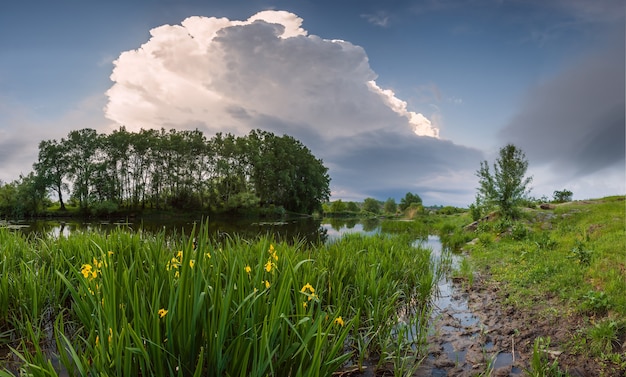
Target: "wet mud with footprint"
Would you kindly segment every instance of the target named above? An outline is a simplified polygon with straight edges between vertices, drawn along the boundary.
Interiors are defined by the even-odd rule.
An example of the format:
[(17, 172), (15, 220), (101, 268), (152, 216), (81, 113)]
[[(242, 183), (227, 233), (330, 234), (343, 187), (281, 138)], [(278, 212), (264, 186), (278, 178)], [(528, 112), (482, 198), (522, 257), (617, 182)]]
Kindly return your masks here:
[[(527, 310), (517, 310), (502, 303), (503, 298), (498, 284), (490, 280), (486, 271), (484, 276), (475, 275), (471, 286), (464, 280), (451, 278), (451, 273), (444, 274), (438, 283), (439, 293), (431, 319), (431, 328), (428, 339), (428, 355), (413, 376), (497, 376), (525, 376), (533, 350), (533, 343), (537, 337), (551, 338), (551, 347), (544, 351), (550, 362), (557, 361), (560, 368), (572, 377), (600, 376), (626, 376), (626, 368), (604, 368), (600, 361), (561, 351), (559, 345), (566, 343), (575, 336), (578, 329), (585, 328), (585, 318), (579, 315), (563, 315), (551, 305), (552, 298), (546, 297)], [(431, 248), (435, 260), (440, 260), (442, 255), (441, 246), (437, 237), (430, 237), (423, 246)], [(464, 256), (451, 254), (452, 269), (456, 269)], [(626, 341), (622, 347), (626, 351)]]
[[(489, 303), (485, 301), (493, 300), (495, 295), (483, 294), (474, 290), (470, 293), (464, 289), (463, 281), (453, 279), (449, 274), (444, 274), (438, 283), (439, 295), (435, 302), (435, 309), (431, 318), (428, 355), (417, 372), (416, 376), (476, 376), (490, 371), (492, 376), (524, 376), (524, 363), (519, 352), (515, 350), (516, 331), (498, 322), (507, 321), (507, 316), (494, 313), (487, 318), (480, 315), (481, 310), (473, 310), (478, 305)], [(438, 238), (431, 236), (423, 246), (431, 248), (436, 259), (441, 258), (442, 252)], [(450, 255), (453, 269), (457, 266), (462, 256)]]

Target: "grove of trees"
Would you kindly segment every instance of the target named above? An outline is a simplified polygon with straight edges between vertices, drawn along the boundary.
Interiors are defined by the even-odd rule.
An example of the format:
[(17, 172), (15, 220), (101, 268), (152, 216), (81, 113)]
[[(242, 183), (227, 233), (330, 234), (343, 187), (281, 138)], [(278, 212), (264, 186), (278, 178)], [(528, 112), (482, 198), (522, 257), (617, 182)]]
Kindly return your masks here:
[[(110, 134), (100, 134), (89, 128), (72, 131), (62, 140), (44, 140), (39, 145), (38, 161), (33, 165), (34, 172), (18, 181), (0, 187), (0, 215), (2, 211), (2, 195), (11, 196), (10, 190), (14, 190), (13, 201), (18, 191), (29, 192), (36, 197), (27, 213), (35, 212), (51, 193), (59, 203), (61, 211), (65, 209), (68, 196), (85, 213), (103, 213), (121, 210), (162, 209), (229, 211), (261, 206), (302, 213), (310, 213), (321, 208), (321, 203), (327, 201), (330, 195), (328, 169), (301, 142), (287, 135), (278, 136), (266, 131), (254, 130), (244, 137), (218, 133), (213, 138), (207, 139), (201, 131), (145, 130), (133, 133), (122, 127)], [(31, 188), (18, 190), (21, 185), (27, 185)]]

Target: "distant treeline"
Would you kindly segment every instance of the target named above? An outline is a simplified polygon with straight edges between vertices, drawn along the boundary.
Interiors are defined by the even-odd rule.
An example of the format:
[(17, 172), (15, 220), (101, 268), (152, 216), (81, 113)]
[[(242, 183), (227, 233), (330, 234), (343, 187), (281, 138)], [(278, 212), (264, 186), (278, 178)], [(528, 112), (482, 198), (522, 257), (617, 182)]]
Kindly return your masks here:
[(87, 128), (70, 132), (66, 139), (42, 141), (39, 145), (38, 161), (33, 165), (34, 171), (18, 180), (0, 186), (0, 214), (6, 216), (34, 215), (41, 212), (48, 204), (50, 195), (56, 198), (62, 211), (66, 209), (65, 195), (70, 194), (70, 199), (84, 214), (103, 214), (121, 211), (139, 211), (147, 208), (156, 209), (201, 210), (220, 212), (263, 207), (309, 214), (319, 209), (330, 196), (328, 169), (302, 143), (290, 136), (276, 136), (269, 132), (254, 130), (244, 137), (219, 133), (208, 140), (201, 131), (145, 130), (135, 133), (122, 127), (108, 135)]

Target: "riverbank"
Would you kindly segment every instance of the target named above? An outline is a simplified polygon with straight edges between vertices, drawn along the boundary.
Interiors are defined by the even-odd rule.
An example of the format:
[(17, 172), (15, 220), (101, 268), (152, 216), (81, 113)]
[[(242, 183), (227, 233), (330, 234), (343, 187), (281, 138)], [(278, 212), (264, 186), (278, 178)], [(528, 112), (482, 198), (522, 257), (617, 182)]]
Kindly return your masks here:
[(457, 271), (456, 278), (473, 311), (485, 326), (484, 336), (495, 345), (500, 344), (501, 352), (513, 353), (514, 346), (519, 367), (532, 368), (537, 353), (544, 358), (544, 367), (552, 370), (554, 376), (559, 371), (574, 376), (626, 376), (626, 255), (625, 204), (623, 195), (595, 200), (566, 203), (543, 209), (528, 210), (522, 220), (515, 223), (492, 222), (479, 225), (472, 241), (461, 248), (467, 259), (464, 271)]

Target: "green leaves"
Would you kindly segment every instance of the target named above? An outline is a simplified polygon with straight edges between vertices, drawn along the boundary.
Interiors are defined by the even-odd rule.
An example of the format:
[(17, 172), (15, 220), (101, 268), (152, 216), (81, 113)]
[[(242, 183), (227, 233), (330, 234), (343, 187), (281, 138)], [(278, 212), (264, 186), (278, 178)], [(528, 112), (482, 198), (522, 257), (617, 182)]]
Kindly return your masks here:
[(528, 187), (532, 181), (532, 177), (525, 177), (528, 166), (528, 162), (523, 152), (513, 144), (509, 144), (499, 150), (499, 157), (493, 165), (494, 173), (491, 173), (487, 161), (480, 162), (480, 168), (476, 173), (479, 179), (479, 186), (477, 196), (477, 203), (481, 203), (487, 206), (497, 206), (506, 218), (514, 218), (518, 217), (518, 204), (527, 195), (530, 190)]
[[(56, 193), (62, 210), (66, 209), (62, 194), (72, 187), (72, 200), (77, 201), (81, 210), (87, 214), (106, 215), (114, 213), (121, 209), (138, 209), (150, 206), (158, 209), (166, 207), (185, 210), (208, 209), (219, 211), (235, 211), (263, 206), (280, 207), (289, 211), (308, 213), (318, 210), (330, 195), (328, 169), (299, 141), (287, 135), (277, 136), (269, 132), (256, 130), (243, 137), (219, 133), (208, 140), (201, 131), (147, 130), (132, 134), (123, 127), (109, 135), (100, 134), (89, 128), (71, 131), (66, 139), (41, 141), (38, 160), (34, 165), (36, 174), (28, 178), (28, 187), (17, 191), (17, 184), (0, 186), (0, 215), (5, 205), (11, 210), (26, 199), (36, 199), (29, 211), (36, 212), (48, 189)], [(16, 194), (24, 191), (29, 197), (18, 202)]]
[[(352, 349), (359, 349), (359, 357), (382, 355), (394, 341), (398, 313), (411, 314), (411, 335), (421, 339), (425, 335), (430, 301), (437, 276), (432, 270), (429, 251), (410, 246), (409, 238), (380, 236), (373, 237), (353, 236), (327, 246), (304, 250), (305, 244), (274, 243), (269, 237), (250, 241), (235, 237), (219, 242), (210, 239), (208, 229), (201, 228), (196, 242), (167, 239), (164, 235), (146, 238), (119, 230), (109, 234), (81, 233), (58, 239), (44, 239), (36, 244), (25, 242), (18, 236), (0, 230), (0, 251), (8, 258), (1, 260), (0, 302), (23, 302), (21, 306), (10, 305), (0, 313), (11, 319), (16, 337), (24, 342), (13, 345), (25, 371), (36, 376), (57, 375), (59, 367), (51, 365), (50, 360), (57, 359), (69, 375), (151, 375), (264, 376), (268, 375), (329, 376), (354, 356)], [(50, 356), (51, 347), (47, 344), (56, 344), (55, 356)], [(7, 259), (15, 261), (15, 265), (7, 265)], [(36, 289), (42, 286), (53, 287), (48, 290)]]

